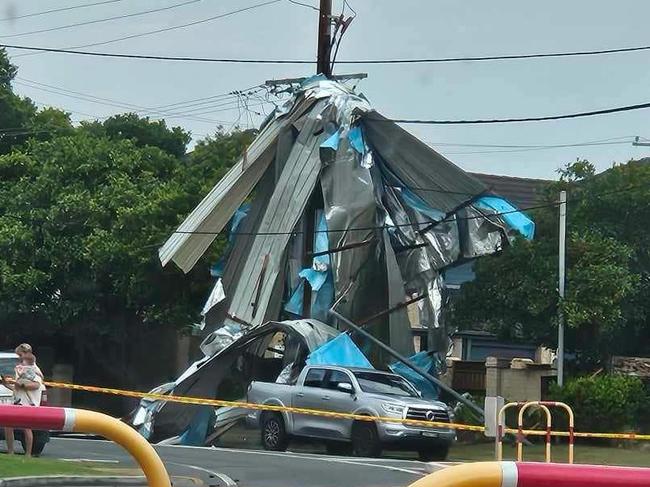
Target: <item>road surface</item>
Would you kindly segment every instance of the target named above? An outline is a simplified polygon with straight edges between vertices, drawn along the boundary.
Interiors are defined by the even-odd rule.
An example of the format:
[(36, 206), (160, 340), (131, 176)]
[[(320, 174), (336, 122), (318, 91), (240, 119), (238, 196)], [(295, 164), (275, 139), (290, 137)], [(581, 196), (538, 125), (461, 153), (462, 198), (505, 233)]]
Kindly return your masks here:
[[(262, 451), (171, 446), (156, 447), (172, 476), (199, 478), (205, 486), (228, 487), (316, 487), (396, 487), (407, 486), (427, 473), (425, 464), (413, 461), (390, 459), (364, 459), (288, 452), (280, 453)], [(133, 463), (129, 456), (119, 447), (107, 441), (60, 438), (54, 438), (46, 447), (44, 457), (80, 460), (102, 461), (117, 467), (131, 467)]]

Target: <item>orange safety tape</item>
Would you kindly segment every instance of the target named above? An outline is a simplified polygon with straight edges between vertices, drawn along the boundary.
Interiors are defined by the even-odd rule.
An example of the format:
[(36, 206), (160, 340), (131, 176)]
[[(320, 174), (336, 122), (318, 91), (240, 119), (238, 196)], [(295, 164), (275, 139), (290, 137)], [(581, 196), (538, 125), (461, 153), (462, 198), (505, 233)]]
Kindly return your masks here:
[[(132, 391), (110, 388), (47, 381), (43, 384), (49, 387), (91, 392), (130, 397), (152, 399), (168, 402), (203, 405), (208, 405), (220, 407), (238, 407), (244, 409), (294, 413), (299, 414), (365, 421), (378, 421), (388, 423), (404, 424), (418, 426), (481, 432), (485, 432), (485, 427), (458, 423), (439, 422), (375, 416), (370, 416), (314, 409), (250, 403), (238, 401), (231, 401), (184, 396), (180, 396)], [(650, 435), (630, 433), (612, 433), (574, 432), (574, 437), (580, 438), (623, 439), (645, 441), (650, 441)], [(546, 430), (522, 430), (521, 434), (533, 436), (544, 436), (548, 434)], [(570, 432), (560, 431), (550, 431), (551, 436), (568, 437)], [(510, 428), (503, 428), (504, 433), (518, 434), (518, 430)]]
[(144, 398), (177, 403), (205, 405), (224, 407), (235, 407), (254, 410), (265, 410), (277, 412), (286, 412), (299, 414), (365, 421), (378, 421), (388, 423), (406, 424), (415, 426), (432, 427), (450, 429), (461, 429), (471, 431), (484, 432), (484, 426), (478, 426), (444, 422), (417, 420), (377, 416), (371, 416), (314, 409), (249, 403), (244, 402), (171, 395), (139, 392), (117, 389), (46, 381), (45, 385), (49, 387), (100, 393), (138, 398)]

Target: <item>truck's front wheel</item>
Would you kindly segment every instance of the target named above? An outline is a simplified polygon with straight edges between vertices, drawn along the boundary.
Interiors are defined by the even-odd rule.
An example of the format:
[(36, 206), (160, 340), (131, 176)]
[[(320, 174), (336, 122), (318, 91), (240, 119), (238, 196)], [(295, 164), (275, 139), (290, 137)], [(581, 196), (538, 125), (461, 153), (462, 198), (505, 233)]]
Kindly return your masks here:
[(285, 451), (287, 448), (289, 443), (289, 439), (282, 416), (276, 413), (267, 413), (262, 417), (261, 426), (261, 440), (263, 445), (266, 450), (275, 451)]
[(376, 426), (373, 422), (364, 422), (366, 421), (354, 423), (352, 430), (352, 438), (353, 455), (361, 457), (378, 457), (381, 455), (382, 447), (378, 434)]

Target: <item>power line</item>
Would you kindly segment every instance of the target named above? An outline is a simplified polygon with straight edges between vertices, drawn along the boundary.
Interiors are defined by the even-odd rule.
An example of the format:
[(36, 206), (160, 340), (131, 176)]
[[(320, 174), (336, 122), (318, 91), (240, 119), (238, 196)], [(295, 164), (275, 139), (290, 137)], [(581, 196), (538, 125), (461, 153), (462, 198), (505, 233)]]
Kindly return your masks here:
[[(338, 229), (314, 230), (314, 233), (345, 233), (353, 231), (365, 231), (389, 229), (404, 227), (416, 227), (420, 225), (425, 226), (422, 228), (416, 228), (417, 231), (425, 231), (433, 226), (454, 221), (463, 221), (504, 216), (509, 214), (520, 213), (540, 209), (558, 207), (560, 203), (557, 201), (549, 203), (531, 206), (507, 211), (484, 214), (466, 217), (459, 217), (455, 214), (450, 215), (439, 221), (423, 222), (415, 222), (399, 224), (361, 227), (353, 227), (345, 229)], [(294, 231), (270, 232), (234, 232), (228, 234), (230, 235), (266, 236), (283, 235), (298, 235), (304, 233), (304, 231), (298, 230)], [(647, 185), (639, 184), (641, 185), (633, 185), (607, 192), (603, 192), (596, 195), (599, 197), (627, 192), (637, 189), (647, 189)], [(187, 231), (177, 230), (172, 233), (178, 234), (219, 235), (229, 233), (224, 230), (217, 232)], [(574, 203), (585, 198), (581, 196), (568, 200), (569, 203)]]
[(587, 117), (638, 110), (650, 108), (650, 102), (632, 105), (584, 112), (547, 116), (497, 119), (456, 120), (434, 120), (412, 119), (387, 119), (384, 121), (391, 122), (409, 124), (444, 125), (481, 124), (508, 123), (533, 122), (560, 120)]
[(315, 12), (319, 12), (319, 9), (312, 5), (311, 5), (294, 0), (288, 0), (289, 2), (293, 4), (311, 9), (317, 11)]
[(75, 23), (59, 26), (24, 32), (13, 34), (0, 35), (0, 38), (11, 38), (56, 31), (68, 29), (83, 26), (90, 25), (139, 16), (173, 9), (187, 5), (200, 2), (202, 0), (189, 0), (186, 1), (159, 8), (142, 11), (133, 13), (110, 17)]
[[(182, 110), (191, 106), (197, 106), (201, 109), (214, 108), (227, 105), (223, 103), (230, 98), (234, 101), (237, 97), (236, 93), (252, 94), (254, 89), (260, 85), (242, 90), (236, 90), (223, 94), (205, 98), (206, 100), (214, 97), (214, 101), (199, 103), (180, 102), (173, 104), (155, 107), (146, 107), (123, 102), (107, 98), (98, 97), (94, 95), (71, 90), (48, 84), (20, 77), (16, 77), (16, 83), (32, 88), (46, 90), (41, 87), (57, 90), (57, 94), (74, 98), (83, 97), (91, 100), (83, 100), (104, 104), (120, 108), (135, 109), (141, 114), (162, 114), (165, 116), (174, 116), (197, 120), (194, 116), (190, 117), (186, 117), (188, 112), (178, 112), (174, 110)], [(212, 105), (218, 101), (219, 105)], [(198, 121), (210, 121), (204, 119)], [(30, 85), (23, 85), (28, 82)]]
[[(89, 47), (103, 44), (102, 42), (90, 45), (77, 47), (73, 48), (57, 48), (4, 44), (0, 44), (0, 47), (4, 48), (31, 51), (55, 53), (79, 55), (95, 57), (147, 60), (174, 61), (184, 61), (222, 63), (253, 64), (315, 64), (315, 60), (279, 60), (257, 59), (217, 58), (210, 58), (183, 56), (148, 55), (138, 54), (114, 53), (91, 51), (83, 51), (75, 50), (81, 47)], [(108, 41), (104, 43), (116, 42), (127, 38), (121, 38)], [(268, 3), (275, 3), (283, 0), (275, 0)], [(147, 35), (150, 33), (145, 33), (141, 35)], [(25, 56), (23, 55), (14, 56), (16, 57)]]
[(27, 18), (35, 17), (44, 15), (54, 13), (73, 10), (102, 5), (106, 4), (110, 4), (120, 2), (125, 0), (107, 0), (88, 4), (83, 4), (79, 5), (54, 9), (16, 16), (0, 18), (0, 22), (5, 21), (12, 21)]
[(232, 11), (217, 15), (183, 24), (176, 25), (121, 37), (105, 41), (97, 42), (73, 47), (70, 49), (75, 49), (99, 46), (117, 42), (170, 31), (189, 27), (209, 22), (234, 15), (259, 8), (279, 2), (283, 0), (270, 0), (265, 2), (242, 8)]
[[(141, 106), (109, 99), (65, 89), (21, 78), (17, 78), (22, 81), (15, 81), (15, 83), (23, 86), (58, 95), (89, 102), (126, 110), (131, 110), (140, 113), (144, 112), (151, 115), (169, 118), (185, 118), (199, 122), (212, 124), (219, 123), (226, 123), (226, 121), (203, 118), (199, 118), (198, 115), (189, 116), (161, 111)], [(23, 83), (26, 81), (31, 84)]]
[(354, 17), (358, 16), (356, 10), (352, 7), (348, 1), (349, 0), (343, 0), (343, 4), (345, 8), (346, 5), (352, 12)]
[[(315, 64), (314, 60), (296, 59), (253, 59), (231, 58), (216, 58), (189, 56), (173, 56), (138, 54), (81, 51), (75, 50), (80, 48), (97, 46), (132, 38), (132, 35), (122, 38), (70, 48), (56, 48), (35, 46), (0, 44), (1, 47), (23, 50), (71, 54), (91, 56), (148, 60), (224, 63), (261, 64)], [(433, 58), (386, 59), (338, 60), (336, 64), (419, 64), (510, 60), (601, 55), (646, 51), (650, 50), (650, 45), (633, 47), (586, 51), (564, 52), (509, 55), (480, 56)], [(136, 36), (148, 35), (157, 31), (134, 35)], [(186, 27), (186, 25), (168, 28), (171, 29)], [(197, 23), (205, 22), (214, 19), (206, 19)], [(275, 0), (275, 3), (283, 0)]]
[(195, 102), (208, 101), (208, 100), (217, 99), (228, 97), (236, 98), (239, 92), (246, 92), (254, 90), (254, 89), (263, 87), (263, 85), (256, 85), (240, 90), (234, 90), (227, 93), (205, 97), (197, 98), (180, 102), (154, 107), (157, 109), (165, 109), (175, 107), (180, 105), (187, 106), (193, 106)]
[(432, 146), (470, 147), (477, 148), (536, 148), (559, 147), (580, 145), (603, 142), (620, 141), (627, 139), (633, 139), (636, 135), (625, 135), (627, 136), (612, 137), (610, 138), (593, 140), (575, 143), (573, 142), (561, 144), (555, 144), (551, 145), (547, 144), (487, 144), (465, 143), (440, 142), (434, 141), (426, 141), (426, 143)]
[[(184, 28), (205, 23), (230, 16), (247, 11), (251, 10), (282, 1), (283, 0), (269, 0), (269, 1), (206, 18), (184, 24), (177, 25), (125, 36), (108, 40), (64, 48), (26, 49), (33, 51), (40, 51), (24, 54), (20, 54), (13, 57), (17, 58), (20, 57), (37, 55), (39, 53), (47, 52), (70, 53), (80, 53), (84, 51), (76, 51), (76, 49), (99, 46), (122, 41), (146, 36)], [(117, 57), (132, 58), (132, 55), (124, 55), (120, 56), (101, 56), (104, 57)], [(19, 47), (0, 44), (0, 47), (19, 48)]]
[(444, 153), (448, 155), (458, 155), (481, 154), (504, 153), (526, 152), (544, 150), (549, 150), (559, 148), (567, 148), (584, 147), (597, 146), (620, 145), (629, 145), (633, 141), (629, 140), (630, 141), (607, 142), (591, 143), (569, 144), (564, 144), (536, 147), (516, 149), (500, 149), (481, 151), (471, 151), (449, 152)]
[(650, 50), (650, 46), (635, 46), (635, 47), (580, 51), (525, 54), (482, 56), (451, 57), (437, 58), (412, 58), (408, 59), (352, 60), (345, 60), (339, 61), (339, 64), (419, 64), (442, 63), (465, 62), (490, 61), (498, 61), (549, 58), (587, 56), (626, 53)]
[(243, 96), (247, 97), (253, 95), (255, 91), (249, 91), (247, 92), (237, 92), (237, 94), (232, 96), (217, 98), (213, 100), (194, 103), (167, 108), (167, 110), (171, 110), (171, 113), (178, 113), (187, 114), (199, 111), (217, 108), (236, 104), (239, 98)]

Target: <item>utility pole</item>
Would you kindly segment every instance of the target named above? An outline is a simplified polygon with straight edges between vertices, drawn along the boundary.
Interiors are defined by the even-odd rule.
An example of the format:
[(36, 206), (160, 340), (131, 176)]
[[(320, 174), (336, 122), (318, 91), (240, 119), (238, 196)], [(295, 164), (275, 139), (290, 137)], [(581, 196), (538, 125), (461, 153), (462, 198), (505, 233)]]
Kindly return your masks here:
[(565, 295), (565, 261), (566, 239), (566, 220), (567, 204), (566, 191), (560, 191), (559, 220), (559, 298), (558, 321), (558, 336), (557, 363), (558, 385), (563, 387), (564, 377), (564, 315), (561, 307), (563, 303)]
[(331, 75), (331, 59), (332, 32), (331, 28), (332, 24), (332, 0), (320, 0), (319, 16), (318, 39), (317, 62), (317, 74), (322, 74), (329, 78)]
[(642, 142), (640, 142), (640, 137), (638, 136), (636, 136), (634, 142), (631, 144), (634, 146), (641, 146), (650, 147), (650, 143)]
[[(329, 78), (331, 77), (331, 55), (332, 33), (331, 24), (332, 0), (320, 0), (318, 32), (317, 67), (316, 74), (322, 74)], [(304, 231), (303, 268), (312, 267), (312, 256), (314, 245), (315, 225), (317, 200), (315, 192), (310, 199), (304, 214)], [(312, 290), (309, 281), (304, 280), (303, 305), (303, 317), (308, 318), (311, 316), (311, 312)]]

